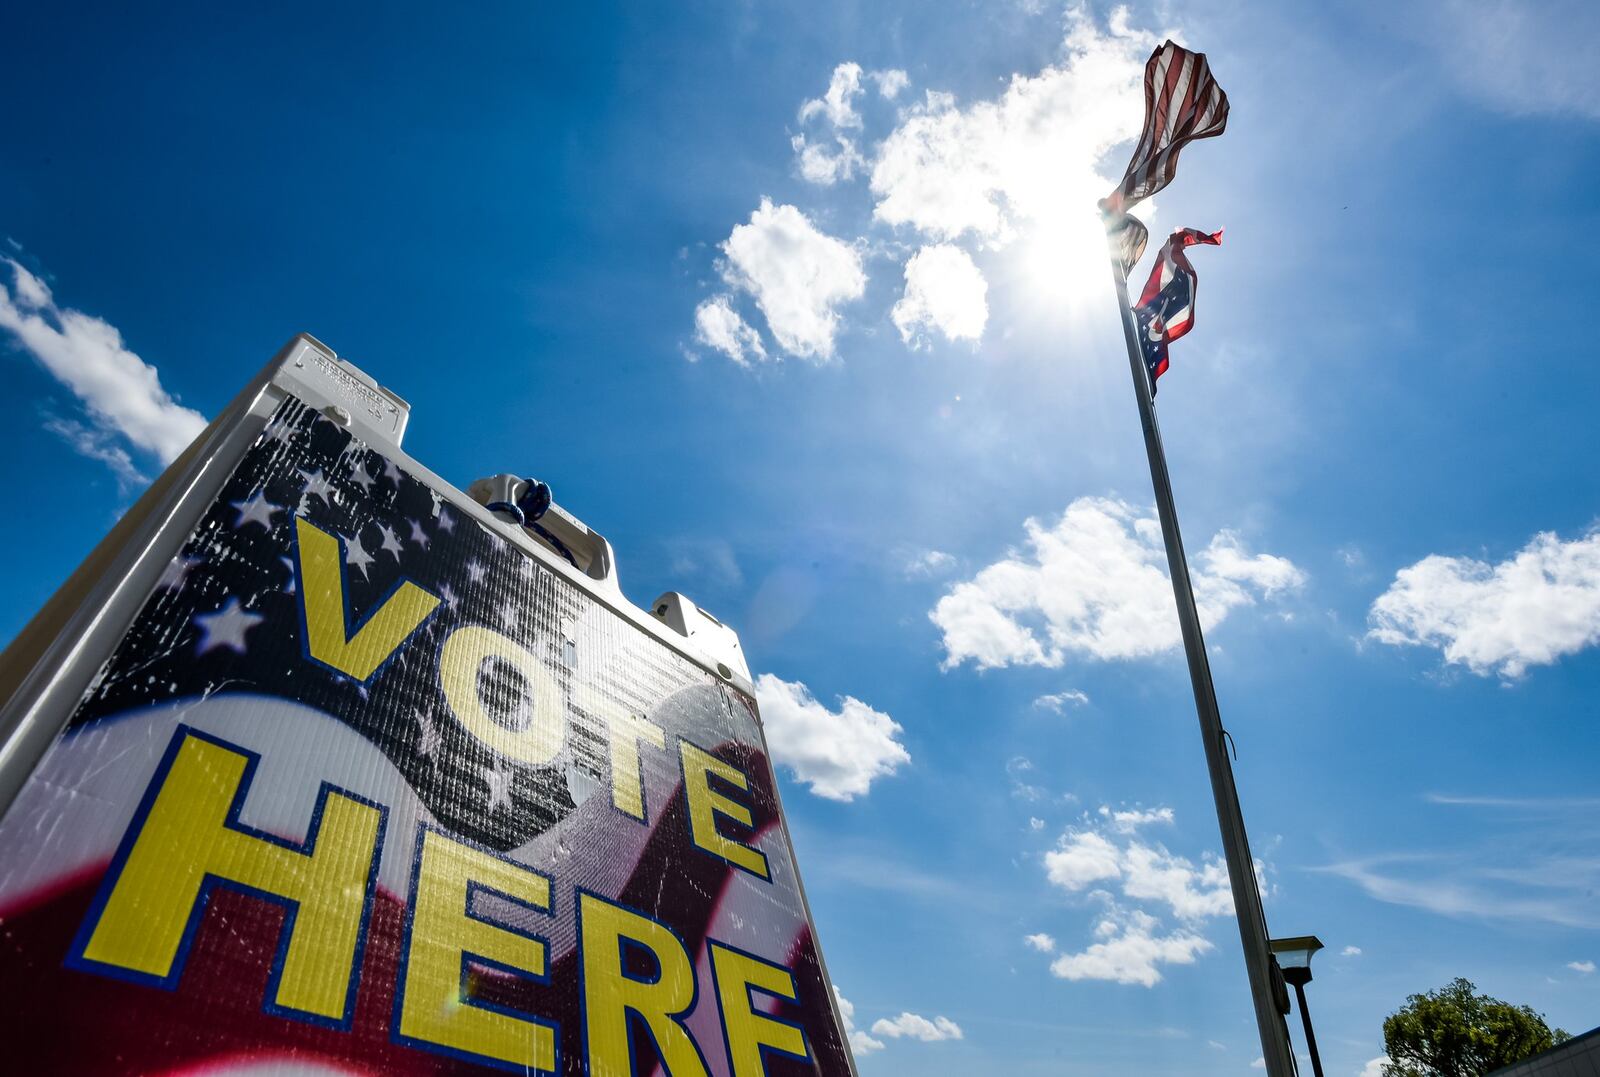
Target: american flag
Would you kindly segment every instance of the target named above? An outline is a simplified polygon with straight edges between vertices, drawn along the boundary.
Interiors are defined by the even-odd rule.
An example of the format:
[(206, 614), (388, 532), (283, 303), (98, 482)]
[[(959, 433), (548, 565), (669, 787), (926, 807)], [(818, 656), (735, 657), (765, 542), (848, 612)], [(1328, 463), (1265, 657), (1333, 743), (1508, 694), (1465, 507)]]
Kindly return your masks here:
[(1193, 320), (1197, 275), (1183, 250), (1195, 244), (1220, 244), (1223, 232), (1207, 233), (1188, 228), (1175, 231), (1163, 246), (1146, 284), (1133, 311), (1139, 331), (1139, 340), (1148, 373), (1152, 399), (1156, 391), (1156, 380), (1169, 368), (1168, 344), (1191, 331)]
[(1144, 85), (1146, 106), (1144, 125), (1138, 145), (1121, 183), (1101, 205), (1112, 218), (1125, 214), (1128, 208), (1167, 186), (1175, 175), (1179, 151), (1192, 140), (1220, 135), (1224, 132), (1229, 110), (1228, 99), (1211, 74), (1205, 55), (1191, 52), (1168, 40), (1153, 52), (1145, 68)]
[(1148, 230), (1138, 218), (1123, 213), (1106, 221), (1108, 242), (1120, 266), (1123, 278), (1126, 278), (1142, 257), (1148, 241)]

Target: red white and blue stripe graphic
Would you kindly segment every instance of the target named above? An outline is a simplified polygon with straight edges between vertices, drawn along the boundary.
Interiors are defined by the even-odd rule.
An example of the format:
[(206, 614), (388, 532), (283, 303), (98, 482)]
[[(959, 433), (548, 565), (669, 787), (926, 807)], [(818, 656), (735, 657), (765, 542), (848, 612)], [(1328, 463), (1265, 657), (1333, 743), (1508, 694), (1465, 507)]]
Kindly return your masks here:
[(1179, 153), (1188, 142), (1224, 133), (1229, 110), (1228, 99), (1211, 74), (1205, 54), (1191, 52), (1168, 40), (1153, 52), (1145, 67), (1144, 85), (1146, 106), (1144, 126), (1136, 150), (1121, 183), (1101, 205), (1109, 214), (1118, 215), (1167, 186), (1175, 175)]
[(1148, 280), (1133, 310), (1139, 332), (1139, 341), (1148, 373), (1151, 395), (1155, 396), (1157, 379), (1169, 368), (1168, 345), (1189, 332), (1193, 325), (1197, 276), (1185, 253), (1187, 247), (1197, 244), (1220, 245), (1223, 232), (1207, 233), (1187, 228), (1174, 231), (1161, 249)]

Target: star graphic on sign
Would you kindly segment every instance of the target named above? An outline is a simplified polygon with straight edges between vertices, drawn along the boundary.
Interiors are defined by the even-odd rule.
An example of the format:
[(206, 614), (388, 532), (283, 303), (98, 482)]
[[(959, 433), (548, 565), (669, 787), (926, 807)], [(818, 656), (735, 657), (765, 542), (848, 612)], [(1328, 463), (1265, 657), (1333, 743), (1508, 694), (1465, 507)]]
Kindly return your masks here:
[(458, 597), (448, 583), (443, 583), (439, 588), (439, 597), (447, 609), (454, 610), (459, 600)]
[(419, 521), (413, 520), (408, 522), (410, 530), (408, 541), (415, 543), (423, 549), (427, 549), (429, 545), (430, 540)]
[(442, 742), (442, 738), (436, 725), (429, 714), (420, 708), (415, 708), (414, 712), (418, 726), (418, 736), (417, 753), (431, 760), (435, 759)]
[(270, 425), (264, 436), (264, 443), (276, 443), (291, 447), (296, 429), (292, 423), (284, 419), (279, 419)]
[(532, 578), (535, 574), (535, 567), (532, 557), (525, 555), (519, 559), (519, 573), (525, 577)]
[(257, 624), (265, 619), (263, 615), (242, 610), (239, 599), (235, 596), (230, 596), (220, 609), (212, 613), (194, 616), (194, 621), (201, 628), (202, 636), (197, 646), (197, 654), (204, 654), (216, 648), (226, 648), (241, 654), (247, 653), (246, 633)]
[(264, 491), (259, 490), (253, 495), (245, 500), (230, 503), (238, 515), (234, 525), (235, 530), (242, 530), (251, 523), (258, 523), (270, 532), (273, 526), (272, 517), (284, 509), (266, 500)]
[(393, 481), (398, 488), (404, 476), (403, 473), (392, 459), (385, 458), (385, 465), (383, 471), (384, 477)]
[(488, 787), (488, 798), (486, 809), (492, 814), (499, 806), (510, 806), (511, 776), (500, 770), (498, 764), (491, 764), (485, 771), (485, 780)]
[(443, 532), (449, 533), (453, 533), (455, 525), (454, 515), (449, 510), (441, 508), (438, 513), (438, 529)]
[(358, 531), (346, 540), (346, 563), (355, 567), (362, 573), (364, 579), (367, 578), (367, 566), (373, 562), (374, 558), (364, 550), (360, 541), (360, 532)]
[(516, 607), (508, 600), (499, 607), (498, 613), (502, 624), (507, 632), (513, 632), (518, 628), (519, 618)]
[(334, 501), (335, 489), (325, 476), (323, 470), (319, 469), (314, 472), (309, 472), (302, 470), (298, 472), (306, 481), (303, 491), (304, 498), (318, 497), (326, 505)]
[(398, 561), (403, 550), (397, 535), (386, 525), (379, 524), (379, 530), (383, 537), (380, 549), (391, 553)]
[(293, 595), (296, 591), (296, 567), (292, 559), (286, 556), (280, 556), (279, 560), (284, 566), (288, 575), (288, 579), (283, 589), (284, 593)]
[(185, 585), (187, 576), (194, 567), (204, 563), (202, 558), (192, 558), (179, 555), (166, 565), (156, 585), (156, 591), (171, 590), (179, 590)]
[(442, 509), (443, 500), (440, 494), (435, 490), (429, 487), (427, 491), (430, 497), (432, 504), (432, 516), (436, 519), (438, 518)]
[(352, 482), (362, 487), (364, 493), (370, 494), (372, 485), (374, 481), (373, 477), (366, 471), (364, 459), (357, 458), (349, 477)]
[(468, 560), (465, 566), (469, 579), (473, 583), (478, 583), (483, 579), (486, 573), (485, 566), (475, 558)]

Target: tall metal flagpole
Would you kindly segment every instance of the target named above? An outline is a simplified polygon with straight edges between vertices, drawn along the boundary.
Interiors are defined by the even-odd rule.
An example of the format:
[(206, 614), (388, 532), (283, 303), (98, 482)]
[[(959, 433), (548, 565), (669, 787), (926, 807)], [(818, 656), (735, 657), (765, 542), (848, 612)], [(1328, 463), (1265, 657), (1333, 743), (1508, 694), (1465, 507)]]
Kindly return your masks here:
[(1224, 742), (1224, 734), (1175, 510), (1168, 471), (1120, 258), (1108, 235), (1113, 276), (1159, 516), (1199, 720), (1265, 1062), (1268, 1077), (1294, 1077), (1296, 1071), (1284, 1019), (1277, 1003), (1267, 929), (1235, 785)]

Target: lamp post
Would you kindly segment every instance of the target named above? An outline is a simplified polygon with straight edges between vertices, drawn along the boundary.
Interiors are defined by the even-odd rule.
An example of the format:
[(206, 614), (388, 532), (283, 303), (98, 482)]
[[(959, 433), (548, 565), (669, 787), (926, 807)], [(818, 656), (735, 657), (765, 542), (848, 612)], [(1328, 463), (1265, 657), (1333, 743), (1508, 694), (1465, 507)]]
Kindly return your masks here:
[(1324, 946), (1316, 936), (1302, 936), (1289, 938), (1270, 940), (1270, 949), (1277, 959), (1285, 981), (1294, 987), (1299, 1009), (1301, 1013), (1306, 1039), (1315, 1077), (1323, 1077), (1323, 1072), (1304, 993), (1304, 985), (1312, 979), (1310, 964), (1311, 957)]

